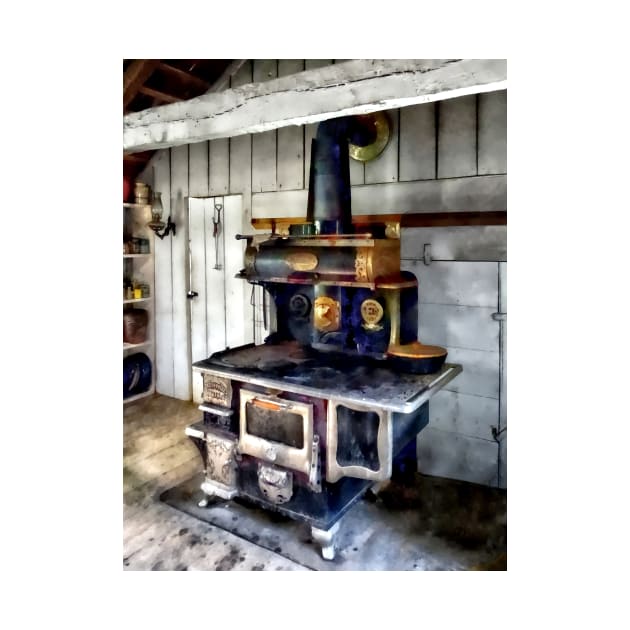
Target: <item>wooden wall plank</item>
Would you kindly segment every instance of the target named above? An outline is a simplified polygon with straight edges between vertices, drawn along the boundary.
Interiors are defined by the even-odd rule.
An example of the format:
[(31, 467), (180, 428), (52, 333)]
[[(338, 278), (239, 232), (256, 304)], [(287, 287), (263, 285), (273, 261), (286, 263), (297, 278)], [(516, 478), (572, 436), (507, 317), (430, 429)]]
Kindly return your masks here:
[(419, 434), (418, 441), (418, 461), (420, 473), (494, 486), (497, 484), (497, 468), (498, 444), (494, 441), (464, 436), (454, 433), (434, 428), (430, 425)]
[(497, 263), (491, 262), (465, 262), (457, 261), (433, 262), (429, 265), (425, 265), (421, 260), (415, 261), (406, 261), (400, 266), (415, 274), (419, 282), (419, 291), (420, 301), (425, 303), (463, 305), (487, 307), (492, 308), (496, 306), (498, 297), (497, 274)]
[(209, 187), (208, 194), (212, 196), (220, 196), (228, 194), (229, 188), (230, 148), (230, 138), (220, 139), (209, 141)]
[[(283, 190), (304, 189), (304, 131), (303, 126), (291, 126), (277, 129), (277, 190)], [(278, 60), (278, 76), (282, 77), (304, 71), (304, 60)]]
[(385, 112), (389, 119), (391, 127), (391, 132), (389, 141), (383, 152), (377, 158), (365, 163), (365, 183), (369, 184), (390, 182), (394, 182), (398, 180), (398, 158), (399, 136), (399, 109), (393, 109)]
[(305, 67), (305, 61), (302, 59), (281, 59), (277, 61), (277, 76), (280, 77), (287, 76), (298, 73), (304, 71)]
[(204, 197), (208, 196), (208, 150), (209, 152), (208, 142), (203, 142), (189, 145), (189, 195), (192, 197)]
[[(230, 142), (230, 192), (241, 193), (240, 202), (240, 230), (236, 225), (230, 226), (231, 233), (226, 230), (224, 239), (226, 251), (226, 270), (227, 266), (228, 246), (232, 245), (236, 233), (249, 233), (251, 229), (252, 207), (252, 135), (247, 135), (241, 140), (233, 137)], [(250, 288), (248, 284), (242, 281), (241, 293), (234, 293), (242, 297), (242, 301), (235, 303), (242, 308), (242, 336), (249, 342), (253, 340), (253, 311), (249, 302), (249, 293), (246, 294), (246, 286)], [(231, 79), (231, 86), (235, 88), (251, 81), (253, 74), (252, 62), (248, 60)], [(237, 271), (242, 267), (242, 252), (232, 259), (236, 266), (236, 260), (240, 258), (240, 266)], [(228, 220), (232, 219), (237, 220), (233, 214)], [(232, 253), (242, 251), (230, 249)], [(238, 241), (242, 248), (243, 241)], [(236, 200), (229, 203), (237, 204)], [(226, 286), (228, 281), (226, 274)]]
[(478, 95), (478, 174), (482, 175), (500, 173), (507, 173), (507, 89), (496, 92)]
[(438, 129), (438, 159), (437, 178), (444, 178), (470, 176), (477, 174), (476, 119), (476, 94), (452, 99), (437, 103), (439, 124)]
[(499, 324), (492, 319), (492, 314), (496, 311), (496, 307), (492, 308), (419, 303), (419, 336), (421, 341), (425, 343), (450, 348), (450, 347), (474, 349), (495, 352), (499, 352)]
[(400, 133), (399, 144), (400, 148), (399, 181), (423, 180), (436, 178), (436, 147), (435, 102), (402, 108), (400, 110)]
[(245, 247), (245, 240), (235, 240), (234, 236), (242, 230), (242, 220), (241, 216), (242, 204), (242, 196), (233, 196), (224, 197), (225, 257), (225, 281), (226, 341), (227, 346), (233, 348), (253, 341), (253, 322), (252, 307), (249, 305), (252, 285), (243, 280), (234, 276), (242, 269)]
[(430, 400), (430, 427), (459, 434), (463, 436), (481, 438), (485, 440), (492, 440), (492, 427), (497, 425), (498, 411), (498, 399), (443, 390)]
[[(352, 210), (354, 215), (363, 215), (406, 214), (440, 212), (480, 212), (506, 209), (507, 203), (507, 175), (502, 175), (405, 182), (395, 182), (354, 187), (352, 191)], [(306, 215), (308, 191), (279, 191), (266, 193), (256, 193), (252, 196), (253, 218), (302, 217)]]
[(473, 226), (469, 227), (411, 228), (403, 228), (401, 235), (401, 259), (421, 259), (423, 255), (423, 246), (427, 243), (431, 245), (431, 255), (434, 260), (502, 261), (507, 259), (507, 228), (503, 226)]
[[(156, 335), (156, 364), (154, 368), (156, 372), (156, 392), (168, 396), (174, 396), (173, 347), (172, 252), (172, 237), (166, 237), (162, 240), (154, 238), (155, 256), (155, 287)], [(154, 190), (161, 193), (165, 219), (170, 215), (171, 208), (170, 173), (170, 149), (165, 149), (157, 152), (154, 164), (155, 182)]]
[(191, 199), (189, 203), (189, 227), (191, 262), (190, 289), (199, 295), (190, 301), (191, 335), (191, 360), (195, 362), (208, 357), (206, 326), (206, 274), (207, 264), (205, 243), (206, 239), (205, 212), (206, 199)]
[(167, 238), (172, 239), (173, 298), (173, 355), (174, 377), (174, 397), (184, 400), (191, 400), (191, 381), (190, 338), (190, 319), (188, 303), (186, 295), (188, 288), (188, 210), (187, 206), (189, 165), (189, 145), (171, 148), (171, 207), (172, 217), (177, 227), (177, 236)]
[[(252, 134), (252, 192), (276, 191), (277, 186), (276, 161), (277, 139), (277, 131), (275, 130)], [(257, 83), (277, 78), (277, 60), (254, 60), (253, 69), (253, 80)]]
[[(303, 125), (304, 131), (304, 188), (308, 190), (309, 184), (310, 160), (312, 138), (313, 139), (315, 137), (318, 124), (316, 123)], [(304, 59), (305, 66), (305, 70), (309, 70), (331, 65), (333, 62), (332, 60), (314, 59)]]
[[(252, 168), (251, 169), (252, 149), (252, 134), (247, 134), (229, 138), (229, 191), (232, 195), (236, 193), (251, 194)], [(238, 87), (252, 82), (252, 63), (249, 59), (231, 79), (231, 87)]]

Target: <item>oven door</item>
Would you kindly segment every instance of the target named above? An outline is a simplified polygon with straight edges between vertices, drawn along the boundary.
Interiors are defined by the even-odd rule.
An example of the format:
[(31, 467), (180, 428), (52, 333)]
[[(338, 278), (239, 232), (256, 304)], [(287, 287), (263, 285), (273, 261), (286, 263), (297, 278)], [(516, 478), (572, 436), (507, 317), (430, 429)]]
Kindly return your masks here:
[(240, 431), (238, 447), (240, 452), (268, 462), (310, 475), (317, 464), (314, 457), (313, 408), (311, 404), (282, 399), (275, 396), (269, 396), (256, 392), (240, 389)]

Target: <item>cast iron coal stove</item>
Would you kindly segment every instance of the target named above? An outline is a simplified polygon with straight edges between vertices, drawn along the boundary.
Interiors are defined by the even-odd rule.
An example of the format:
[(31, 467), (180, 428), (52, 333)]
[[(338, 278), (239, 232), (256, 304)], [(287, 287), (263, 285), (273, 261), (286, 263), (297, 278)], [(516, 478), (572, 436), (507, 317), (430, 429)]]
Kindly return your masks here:
[(203, 420), (185, 429), (200, 451), (204, 466), (203, 506), (213, 497), (229, 500), (238, 497), (310, 524), (313, 539), (321, 545), (323, 558), (335, 558), (334, 538), (341, 517), (370, 487), (409, 465), (415, 469), (415, 437), (428, 424), (429, 399), (461, 371), (461, 366), (445, 364), (446, 349), (418, 342), (418, 293), (415, 275), (400, 270), (400, 233), (381, 224), (352, 225), (348, 145), (369, 146), (376, 134), (369, 117), (347, 117), (321, 122), (311, 148), (311, 169), (306, 222), (291, 225), (286, 235), (246, 236), (245, 266), (239, 275), (252, 284), (261, 285), (272, 296), (277, 329), (261, 345), (227, 349), (193, 365), (203, 379)]

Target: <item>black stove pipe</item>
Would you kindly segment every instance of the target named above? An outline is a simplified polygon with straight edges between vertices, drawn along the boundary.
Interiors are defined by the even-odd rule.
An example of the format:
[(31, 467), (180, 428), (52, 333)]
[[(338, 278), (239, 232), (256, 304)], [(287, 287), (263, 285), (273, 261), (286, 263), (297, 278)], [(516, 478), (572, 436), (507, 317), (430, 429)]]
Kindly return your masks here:
[(323, 121), (319, 124), (316, 137), (312, 140), (307, 213), (307, 222), (313, 224), (315, 234), (349, 234), (352, 230), (352, 220), (349, 163), (349, 142), (361, 146), (366, 146), (375, 140), (375, 128), (364, 123), (360, 117), (342, 117)]

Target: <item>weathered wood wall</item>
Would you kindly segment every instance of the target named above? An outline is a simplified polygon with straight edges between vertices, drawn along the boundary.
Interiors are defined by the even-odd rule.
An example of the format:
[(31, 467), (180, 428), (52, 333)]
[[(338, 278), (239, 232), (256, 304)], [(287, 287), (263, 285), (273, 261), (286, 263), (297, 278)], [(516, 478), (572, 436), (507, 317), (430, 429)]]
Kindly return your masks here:
[[(422, 472), (494, 485), (505, 484), (505, 432), (501, 435), (502, 447), (492, 436), (492, 427), (499, 431), (506, 427), (505, 390), (505, 361), (500, 352), (507, 325), (494, 320), (492, 314), (505, 310), (506, 227), (405, 228), (402, 232), (403, 266), (417, 274), (420, 281), (420, 339), (448, 347), (450, 360), (464, 364), (464, 373), (452, 382), (450, 389), (437, 395), (431, 406), (431, 425), (419, 437), (419, 459)], [(153, 161), (156, 190), (162, 192), (166, 217), (170, 210), (178, 225), (177, 237), (156, 241), (157, 392), (178, 398), (191, 399), (189, 323), (185, 296), (188, 270), (185, 196), (243, 195), (242, 230), (252, 233), (251, 216), (305, 216), (311, 143), (316, 124), (218, 140), (158, 151)], [(394, 131), (389, 145), (378, 159), (366, 164), (350, 161), (354, 213), (362, 214), (361, 199), (367, 207), (406, 208), (406, 212), (505, 210), (506, 152), (506, 90), (402, 108), (388, 112)], [(276, 77), (327, 64), (334, 60), (249, 60), (232, 79), (231, 87)], [(263, 340), (262, 318), (250, 305), (251, 287), (244, 286), (242, 300), (247, 340)], [(434, 263), (423, 264), (424, 245), (430, 243)], [(255, 304), (261, 304), (261, 294), (255, 294)]]

